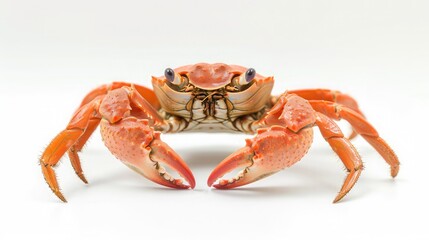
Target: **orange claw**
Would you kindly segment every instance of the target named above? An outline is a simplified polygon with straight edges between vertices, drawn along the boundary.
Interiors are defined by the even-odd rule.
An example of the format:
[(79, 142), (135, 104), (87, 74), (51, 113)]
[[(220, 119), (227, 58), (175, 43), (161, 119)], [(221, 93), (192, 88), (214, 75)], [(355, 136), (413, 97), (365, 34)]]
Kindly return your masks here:
[[(153, 130), (149, 125), (149, 121), (138, 119), (134, 117), (127, 117), (118, 122), (113, 124), (104, 119), (100, 123), (103, 140), (108, 149), (120, 160), (129, 167), (153, 182), (172, 188), (186, 189), (195, 187), (195, 180), (191, 171), (184, 161), (165, 143), (160, 140), (160, 133)], [(173, 178), (165, 169), (161, 164), (165, 164), (168, 167), (174, 170), (187, 181), (189, 185), (184, 184), (182, 180)]]
[[(313, 132), (312, 127), (315, 120), (314, 111), (305, 100), (295, 95), (282, 95), (276, 105), (266, 114), (268, 115), (259, 121), (262, 126), (273, 125), (270, 127), (266, 127), (258, 129), (257, 134), (253, 139), (247, 141), (246, 147), (231, 155), (219, 164), (211, 174), (208, 181), (208, 185), (211, 186), (218, 179), (228, 172), (239, 167), (248, 166), (235, 177), (227, 180), (222, 179), (213, 187), (225, 189), (236, 187), (251, 183), (275, 173), (298, 162), (306, 153), (311, 145), (313, 137)], [(299, 109), (294, 106), (301, 106)]]
[[(311, 144), (313, 132), (311, 128), (303, 129), (297, 134), (284, 127), (278, 126), (272, 126), (272, 127), (259, 130), (257, 136), (251, 140), (247, 140), (247, 146), (234, 153), (221, 162), (212, 172), (208, 179), (208, 185), (220, 189), (228, 189), (237, 187), (251, 183), (266, 177), (294, 164), (302, 158), (308, 150)], [(230, 179), (220, 179), (218, 184), (213, 184), (221, 177), (235, 169), (245, 167), (237, 176)]]
[[(152, 150), (152, 154), (150, 156), (151, 160), (158, 163), (162, 163), (166, 165), (174, 170), (190, 184), (185, 186), (180, 179), (177, 180), (170, 176), (170, 181), (168, 181), (168, 173), (164, 171), (164, 175), (162, 172), (163, 168), (158, 164), (157, 172), (160, 173), (155, 176), (156, 181), (155, 179), (149, 179), (163, 185), (174, 188), (189, 188), (193, 189), (196, 183), (193, 175), (190, 169), (177, 153), (174, 152), (167, 144), (163, 142), (159, 139), (159, 135), (156, 135), (157, 139), (153, 140), (150, 146)], [(172, 181), (174, 185), (168, 184)]]
[[(231, 188), (239, 186), (236, 180), (234, 184), (227, 185), (228, 181), (224, 180), (219, 184), (212, 185), (217, 181), (217, 179), (234, 170), (238, 168), (245, 168), (242, 173), (243, 174), (239, 173), (238, 177), (242, 177), (244, 173), (248, 179), (250, 176), (245, 174), (248, 172), (248, 168), (253, 165), (253, 158), (254, 154), (252, 150), (249, 146), (240, 149), (236, 152), (231, 155), (224, 160), (214, 169), (209, 177), (207, 182), (208, 186), (213, 186), (217, 188)], [(246, 181), (241, 181), (238, 183), (243, 183)], [(249, 181), (245, 184), (250, 183)]]
[[(100, 124), (103, 140), (108, 149), (120, 160), (129, 167), (154, 182), (168, 187), (186, 189), (195, 187), (195, 180), (190, 169), (186, 164), (168, 145), (161, 141), (159, 132), (154, 131), (153, 125), (162, 123), (162, 119), (157, 115), (155, 111), (139, 93), (130, 88), (122, 88), (110, 91), (100, 106), (100, 114), (104, 117)], [(173, 178), (164, 168), (161, 163), (166, 165), (174, 170), (187, 181), (189, 185), (184, 184), (182, 180)], [(131, 105), (138, 106), (141, 112), (137, 115), (147, 117), (147, 119), (139, 119), (131, 114)]]

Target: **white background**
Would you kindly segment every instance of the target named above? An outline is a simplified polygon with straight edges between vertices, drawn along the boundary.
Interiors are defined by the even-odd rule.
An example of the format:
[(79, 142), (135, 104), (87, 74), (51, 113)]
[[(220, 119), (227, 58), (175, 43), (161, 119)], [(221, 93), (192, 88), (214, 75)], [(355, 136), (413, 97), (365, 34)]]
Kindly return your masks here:
[[(427, 222), (429, 213), (427, 141), (429, 54), (429, 4), (425, 1), (160, 1), (24, 1), (0, 0), (0, 90), (1, 158), (0, 239), (19, 239), (25, 237), (51, 239), (229, 239), (315, 239), (428, 239)], [(402, 163), (398, 178), (391, 180), (389, 169), (380, 156), (360, 137), (354, 141), (367, 167), (352, 191), (338, 204), (331, 203), (342, 184), (345, 174), (343, 165), (317, 131), (313, 146), (308, 154), (296, 165), (268, 178), (237, 190), (221, 191), (208, 188), (206, 182), (209, 173), (222, 159), (243, 145), (246, 136), (218, 134), (178, 134), (162, 136), (188, 163), (193, 170), (197, 183), (195, 190), (181, 191), (162, 188), (134, 173), (115, 159), (102, 144), (99, 134), (95, 134), (82, 155), (84, 171), (90, 183), (86, 186), (76, 177), (66, 157), (57, 171), (60, 184), (69, 203), (64, 205), (51, 193), (43, 179), (37, 160), (46, 145), (64, 127), (83, 96), (94, 87), (115, 80), (124, 80), (150, 86), (150, 75), (162, 75), (164, 69), (199, 62), (222, 62), (253, 67), (262, 75), (274, 75), (276, 80), (274, 94), (289, 89), (324, 87), (341, 90), (355, 97), (370, 121), (397, 153)], [(349, 126), (342, 124), (346, 132)]]

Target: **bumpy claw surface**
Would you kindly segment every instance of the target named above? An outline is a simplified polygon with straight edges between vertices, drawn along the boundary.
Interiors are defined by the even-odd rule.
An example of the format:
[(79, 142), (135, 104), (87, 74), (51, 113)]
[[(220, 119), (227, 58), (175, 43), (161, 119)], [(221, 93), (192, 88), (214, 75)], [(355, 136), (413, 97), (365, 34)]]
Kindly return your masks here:
[[(259, 130), (257, 136), (250, 140), (246, 140), (246, 146), (231, 155), (221, 162), (213, 171), (209, 177), (207, 182), (209, 186), (213, 186), (220, 189), (228, 189), (237, 187), (251, 183), (275, 173), (283, 169), (292, 165), (301, 159), (306, 153), (311, 145), (312, 141), (313, 132), (311, 128), (302, 129), (299, 133), (295, 133), (286, 128), (279, 126), (272, 127)], [(220, 179), (217, 184), (213, 184), (225, 174), (239, 168), (244, 168), (238, 175), (230, 179)]]
[[(195, 180), (191, 171), (184, 161), (165, 143), (161, 141), (159, 132), (154, 131), (148, 124), (148, 120), (140, 120), (133, 117), (129, 117), (115, 124), (110, 124), (107, 120), (102, 120), (101, 125), (101, 130), (103, 138), (105, 144), (112, 153), (125, 164), (132, 169), (154, 182), (171, 188), (186, 189), (195, 187)], [(176, 179), (161, 165), (164, 164), (175, 171), (186, 180), (189, 185), (185, 184), (182, 179)]]

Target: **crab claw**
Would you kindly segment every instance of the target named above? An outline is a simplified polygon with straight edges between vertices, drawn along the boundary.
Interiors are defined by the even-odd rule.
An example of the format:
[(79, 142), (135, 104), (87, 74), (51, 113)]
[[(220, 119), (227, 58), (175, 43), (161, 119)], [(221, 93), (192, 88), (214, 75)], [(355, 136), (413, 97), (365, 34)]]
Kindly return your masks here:
[[(169, 187), (173, 188), (186, 189), (195, 187), (195, 179), (190, 169), (177, 153), (176, 153), (165, 143), (158, 139), (156, 139), (151, 142), (150, 147), (151, 148), (146, 151), (150, 151), (149, 156), (142, 163), (143, 170), (142, 174), (150, 180), (159, 184)], [(176, 179), (169, 173), (166, 170), (162, 165), (166, 166), (177, 172), (180, 176), (186, 180), (189, 185), (183, 183), (183, 179)]]
[[(175, 151), (160, 139), (160, 133), (152, 129), (148, 124), (148, 120), (140, 120), (133, 118), (127, 118), (116, 124), (111, 124), (104, 120), (101, 123), (101, 129), (104, 142), (111, 152), (126, 165), (148, 179), (154, 182), (171, 188), (186, 189), (195, 187), (195, 179), (189, 167)], [(168, 167), (177, 172), (188, 184), (185, 184), (182, 179), (177, 179), (167, 172), (164, 166)]]
[[(249, 174), (250, 167), (253, 165), (253, 158), (254, 154), (252, 149), (247, 146), (240, 149), (236, 152), (232, 154), (222, 161), (212, 172), (209, 177), (207, 182), (208, 186), (212, 186), (212, 185), (216, 188), (232, 188), (247, 184), (257, 180), (257, 171), (253, 171)], [(217, 180), (226, 174), (238, 168), (244, 168), (237, 176), (229, 180), (221, 179), (218, 184), (214, 184)]]
[[(311, 128), (303, 130), (298, 133), (294, 133), (286, 128), (279, 126), (274, 126), (269, 128), (259, 130), (255, 138), (246, 140), (246, 146), (240, 149), (223, 160), (212, 172), (207, 181), (208, 185), (220, 189), (229, 189), (245, 185), (256, 181), (271, 175), (285, 168), (290, 166), (300, 160), (308, 150), (312, 141), (312, 132)], [(228, 179), (220, 179), (227, 173), (240, 168), (244, 168), (235, 177)], [(215, 184), (216, 180), (219, 183)]]

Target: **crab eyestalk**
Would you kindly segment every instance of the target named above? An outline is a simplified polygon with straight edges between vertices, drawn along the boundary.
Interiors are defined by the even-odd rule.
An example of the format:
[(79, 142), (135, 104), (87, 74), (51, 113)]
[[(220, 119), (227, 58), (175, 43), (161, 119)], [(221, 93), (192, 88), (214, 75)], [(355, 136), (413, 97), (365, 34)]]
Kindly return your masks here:
[(164, 73), (166, 79), (172, 84), (177, 86), (181, 89), (182, 88), (187, 84), (187, 80), (186, 77), (182, 76), (174, 71), (173, 69), (169, 68), (167, 68)]
[(248, 84), (255, 78), (256, 74), (256, 73), (255, 69), (251, 68), (250, 68), (245, 72), (241, 74), (241, 75), (237, 77), (235, 81), (237, 85), (243, 86)]

